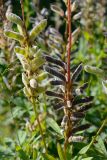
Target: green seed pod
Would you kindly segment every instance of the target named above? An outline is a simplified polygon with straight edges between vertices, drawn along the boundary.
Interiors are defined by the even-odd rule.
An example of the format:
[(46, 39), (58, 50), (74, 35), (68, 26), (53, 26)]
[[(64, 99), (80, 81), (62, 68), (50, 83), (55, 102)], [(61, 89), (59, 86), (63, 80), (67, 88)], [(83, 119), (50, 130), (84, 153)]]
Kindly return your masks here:
[(6, 30), (4, 31), (5, 35), (6, 36), (12, 39), (16, 40), (20, 42), (24, 41), (24, 37), (20, 34), (16, 32), (12, 31)]
[(28, 88), (24, 87), (23, 90), (23, 91), (27, 98), (28, 96), (28, 99), (31, 95), (31, 92)]
[(24, 48), (17, 46), (16, 46), (14, 50), (15, 52), (20, 54), (25, 55), (26, 53)]
[(20, 17), (15, 14), (7, 12), (6, 15), (7, 19), (12, 22), (18, 25), (23, 26), (23, 22)]
[(45, 60), (42, 56), (41, 52), (38, 53), (40, 54), (35, 54), (35, 56), (33, 60), (31, 61), (31, 65), (32, 71), (35, 71), (36, 70), (44, 64)]
[(47, 78), (48, 74), (47, 72), (42, 72), (44, 73), (40, 73), (37, 77), (36, 79), (39, 83), (40, 82), (45, 79)]
[(25, 73), (22, 73), (22, 81), (26, 88), (28, 87), (29, 82), (27, 77)]
[(24, 55), (17, 53), (16, 52), (17, 57), (20, 61), (22, 65), (24, 70), (26, 71), (30, 71), (31, 67), (30, 69), (30, 66), (27, 61), (25, 57), (24, 56)]
[(44, 30), (47, 25), (47, 20), (45, 19), (43, 20), (31, 30), (30, 35), (30, 40), (33, 41), (40, 33), (41, 32)]
[(37, 88), (37, 81), (34, 79), (32, 79), (28, 82), (30, 83), (30, 87), (34, 89)]
[(94, 74), (100, 77), (100, 78), (104, 78), (104, 74), (103, 70), (100, 69), (96, 67), (91, 67), (93, 66), (86, 65), (84, 68), (86, 72)]

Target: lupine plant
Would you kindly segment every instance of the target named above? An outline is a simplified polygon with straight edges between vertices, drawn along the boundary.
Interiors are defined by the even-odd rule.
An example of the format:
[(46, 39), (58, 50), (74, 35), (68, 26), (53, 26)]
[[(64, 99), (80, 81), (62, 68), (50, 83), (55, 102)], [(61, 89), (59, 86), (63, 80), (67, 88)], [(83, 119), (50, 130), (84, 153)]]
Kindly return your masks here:
[[(19, 1), (1, 1), (0, 4), (0, 60), (0, 80), (1, 84), (0, 95), (1, 114), (0, 118), (2, 122), (0, 126), (6, 125), (6, 138), (0, 139), (0, 158), (3, 160), (11, 159), (12, 160), (69, 160), (98, 160), (107, 159), (106, 140), (107, 136), (106, 125), (107, 120), (106, 115), (107, 111), (106, 106), (107, 105), (106, 98), (107, 91), (106, 72), (107, 33), (106, 24), (106, 1), (104, 0), (96, 4), (95, 1), (89, 0), (72, 0), (54, 1), (53, 3), (38, 0), (26, 1), (21, 0)], [(22, 11), (16, 14), (14, 10), (18, 7), (13, 3), (16, 2), (20, 7), (19, 11)], [(2, 128), (1, 132), (2, 136), (4, 132)], [(97, 54), (101, 51), (101, 55)], [(101, 20), (99, 23), (99, 16)]]

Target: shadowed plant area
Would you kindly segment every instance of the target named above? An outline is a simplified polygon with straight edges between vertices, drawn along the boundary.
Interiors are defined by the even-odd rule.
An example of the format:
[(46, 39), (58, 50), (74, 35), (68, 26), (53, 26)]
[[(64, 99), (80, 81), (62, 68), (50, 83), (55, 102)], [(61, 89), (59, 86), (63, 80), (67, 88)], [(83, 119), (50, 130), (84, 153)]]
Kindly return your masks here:
[(105, 0), (78, 0), (30, 0), (1, 0), (0, 3), (0, 160), (107, 160), (107, 56), (107, 1)]

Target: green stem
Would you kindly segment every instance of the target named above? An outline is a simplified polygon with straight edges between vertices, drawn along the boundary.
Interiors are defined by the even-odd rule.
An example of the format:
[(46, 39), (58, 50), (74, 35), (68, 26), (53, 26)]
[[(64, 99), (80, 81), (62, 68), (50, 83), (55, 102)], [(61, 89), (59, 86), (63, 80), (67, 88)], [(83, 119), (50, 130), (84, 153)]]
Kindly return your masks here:
[(46, 154), (47, 153), (47, 149), (46, 144), (44, 137), (43, 132), (39, 118), (38, 112), (37, 112), (36, 108), (36, 104), (34, 99), (32, 97), (31, 103), (32, 101), (34, 111), (35, 113), (36, 118), (39, 128), (42, 139), (44, 146)]

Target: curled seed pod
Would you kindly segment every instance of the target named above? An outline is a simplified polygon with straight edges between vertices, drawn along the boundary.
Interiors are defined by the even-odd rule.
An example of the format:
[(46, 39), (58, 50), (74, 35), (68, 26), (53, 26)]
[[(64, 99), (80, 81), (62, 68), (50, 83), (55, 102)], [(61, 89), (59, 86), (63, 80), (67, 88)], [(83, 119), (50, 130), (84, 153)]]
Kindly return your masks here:
[(29, 81), (31, 88), (35, 88), (33, 89), (37, 88), (37, 81), (34, 79), (32, 79)]
[(47, 66), (45, 66), (45, 70), (50, 73), (50, 74), (55, 76), (59, 78), (64, 81), (66, 81), (65, 76), (61, 73)]
[(65, 68), (65, 66), (64, 62), (61, 61), (56, 59), (49, 56), (45, 56), (45, 58), (48, 62), (53, 63), (63, 68)]
[(29, 83), (28, 79), (25, 73), (22, 73), (22, 81), (26, 88), (27, 88), (27, 87)]
[(81, 18), (82, 14), (82, 12), (80, 12), (78, 13), (73, 16), (73, 20), (77, 20)]
[(64, 15), (64, 11), (59, 7), (55, 5), (51, 5), (51, 10), (63, 17)]
[(46, 94), (49, 96), (55, 97), (60, 99), (64, 99), (64, 95), (60, 93), (56, 93), (51, 91), (46, 91)]
[(79, 118), (84, 118), (85, 114), (81, 112), (74, 112), (73, 115), (74, 117)]
[(62, 102), (58, 103), (53, 106), (55, 110), (60, 110), (64, 108), (64, 104), (65, 103)]
[(72, 81), (75, 81), (78, 77), (82, 70), (83, 68), (81, 63), (76, 69), (73, 74), (72, 77)]
[(72, 133), (70, 134), (76, 133), (76, 132), (85, 130), (89, 128), (90, 126), (90, 124), (86, 124), (84, 125), (80, 125), (82, 126), (75, 127), (72, 129)]
[(22, 27), (23, 26), (23, 22), (21, 18), (15, 14), (7, 12), (6, 11), (6, 16), (8, 20), (16, 24), (21, 26)]
[(68, 140), (70, 142), (68, 143), (73, 142), (80, 142), (84, 140), (84, 137), (82, 136), (71, 136), (71, 138), (70, 136)]
[(25, 49), (21, 47), (17, 46), (16, 46), (14, 50), (15, 52), (21, 54), (25, 55), (26, 53)]
[(64, 81), (57, 80), (53, 80), (49, 82), (52, 84), (50, 85), (64, 85), (65, 84)]
[(80, 107), (77, 107), (77, 111), (79, 112), (83, 112), (86, 111), (92, 107), (92, 104), (88, 104)]
[(40, 33), (41, 32), (44, 30), (47, 25), (47, 20), (45, 19), (43, 20), (31, 30), (30, 34), (30, 38), (32, 42)]
[(23, 42), (24, 41), (24, 37), (20, 34), (16, 32), (7, 30), (4, 31), (6, 37), (7, 36), (9, 38), (16, 40), (20, 42)]
[(75, 98), (73, 102), (73, 105), (75, 105), (83, 103), (89, 103), (93, 100), (93, 96), (89, 96), (91, 97), (80, 98), (82, 99), (77, 99)]

